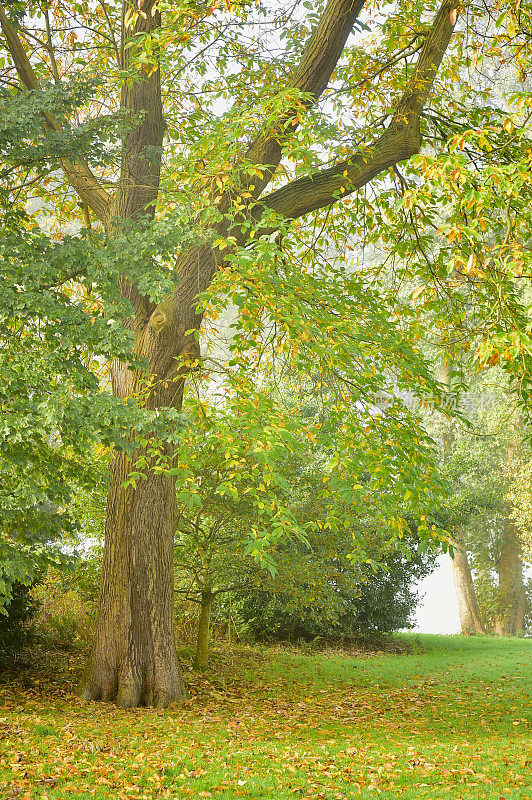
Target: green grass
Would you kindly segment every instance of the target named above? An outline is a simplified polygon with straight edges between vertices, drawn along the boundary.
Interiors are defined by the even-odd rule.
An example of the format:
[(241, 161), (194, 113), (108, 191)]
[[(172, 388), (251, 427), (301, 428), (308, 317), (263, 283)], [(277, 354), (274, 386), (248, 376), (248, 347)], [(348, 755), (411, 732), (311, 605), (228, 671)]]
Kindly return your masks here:
[(56, 653), (36, 667), (5, 674), (0, 694), (0, 797), (40, 798), (47, 800), (70, 798), (213, 798), (220, 800), (239, 798), (319, 798), (448, 799), (489, 798), (507, 800), (531, 798), (532, 750), (526, 727), (530, 715), (531, 641), (517, 639), (405, 636), (412, 648), (409, 654), (327, 652), (309, 655), (295, 649), (244, 648), (217, 649), (210, 673), (198, 677), (190, 672), (191, 697), (184, 705), (162, 712), (150, 710), (121, 711), (109, 705), (83, 703), (72, 692), (80, 671), (80, 664)]

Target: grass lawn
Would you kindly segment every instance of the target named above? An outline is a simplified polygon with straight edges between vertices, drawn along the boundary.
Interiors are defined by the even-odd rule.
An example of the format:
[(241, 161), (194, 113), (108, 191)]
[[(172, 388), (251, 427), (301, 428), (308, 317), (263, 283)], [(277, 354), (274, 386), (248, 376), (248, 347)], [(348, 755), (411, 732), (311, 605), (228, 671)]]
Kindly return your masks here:
[(489, 798), (508, 800), (531, 798), (532, 748), (526, 725), (530, 715), (532, 641), (483, 637), (404, 636), (412, 647), (408, 654), (305, 653), (294, 649), (243, 647), (215, 650), (212, 669), (202, 677), (190, 674), (191, 698), (182, 706), (162, 712), (150, 710), (120, 711), (109, 705), (83, 703), (72, 692), (81, 670), (79, 659), (50, 653), (35, 667), (4, 672), (0, 679), (0, 798), (64, 798), (280, 798), (361, 798), (450, 799)]

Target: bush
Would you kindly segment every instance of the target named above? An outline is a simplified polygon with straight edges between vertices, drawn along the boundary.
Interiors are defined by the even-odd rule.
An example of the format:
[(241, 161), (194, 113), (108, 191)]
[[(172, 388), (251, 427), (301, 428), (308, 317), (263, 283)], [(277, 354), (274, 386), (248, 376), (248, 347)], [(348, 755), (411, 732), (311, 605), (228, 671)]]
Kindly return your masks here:
[[(329, 583), (320, 594), (314, 592), (311, 602), (300, 602), (306, 587), (298, 588), (295, 581), (287, 582), (285, 589), (277, 583), (277, 587), (239, 593), (234, 599), (233, 607), (237, 621), (241, 623), (247, 634), (259, 640), (270, 639), (295, 641), (301, 639), (309, 641), (320, 637), (329, 641), (386, 634), (410, 626), (418, 599), (415, 582), (430, 573), (434, 566), (435, 556), (434, 552), (421, 552), (412, 545), (409, 556), (399, 550), (392, 550), (379, 558), (385, 568), (374, 572), (369, 567), (350, 580), (344, 580), (350, 568), (346, 563), (340, 565), (336, 575), (331, 571)], [(302, 551), (299, 555), (302, 563), (308, 565), (308, 574), (312, 575), (312, 564), (315, 554)]]
[(27, 585), (20, 582), (15, 582), (12, 587), (12, 596), (10, 601), (6, 604), (4, 609), (5, 613), (0, 613), (0, 658), (10, 657), (17, 651), (32, 641), (34, 634), (33, 622), (39, 607), (39, 603), (32, 593), (32, 585)]

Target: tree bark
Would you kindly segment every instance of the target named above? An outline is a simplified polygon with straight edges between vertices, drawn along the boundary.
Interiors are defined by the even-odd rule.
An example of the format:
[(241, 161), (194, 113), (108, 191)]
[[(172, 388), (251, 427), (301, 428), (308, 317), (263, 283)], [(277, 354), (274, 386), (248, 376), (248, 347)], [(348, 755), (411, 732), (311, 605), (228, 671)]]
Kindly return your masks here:
[(176, 508), (174, 481), (167, 476), (147, 473), (145, 480), (140, 480), (136, 489), (122, 487), (132, 469), (131, 461), (123, 454), (117, 454), (111, 469), (111, 483), (108, 497), (106, 534), (96, 637), (82, 693), (86, 699), (112, 701), (123, 707), (146, 705), (161, 707), (186, 696), (179, 668), (175, 645), (173, 611), (173, 548)]
[(194, 664), (194, 668), (199, 670), (208, 668), (209, 643), (210, 629), (210, 617), (214, 595), (209, 587), (202, 591), (198, 628), (196, 654)]
[[(458, 605), (462, 635), (480, 634), (484, 632), (473, 580), (462, 531), (459, 526), (453, 532), (454, 543), (452, 561), (453, 576)], [(445, 425), (443, 436), (443, 462), (447, 462), (451, 458), (454, 436), (450, 422)], [(444, 355), (440, 367), (439, 380), (449, 390), (450, 386), (451, 366), (452, 360)]]

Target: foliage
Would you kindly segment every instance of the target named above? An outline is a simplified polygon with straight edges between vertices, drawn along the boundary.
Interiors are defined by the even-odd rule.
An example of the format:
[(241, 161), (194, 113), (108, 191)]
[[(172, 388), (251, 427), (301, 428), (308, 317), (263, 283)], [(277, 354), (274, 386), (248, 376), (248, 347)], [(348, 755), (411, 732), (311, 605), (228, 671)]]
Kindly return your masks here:
[(275, 542), (288, 536), (305, 536), (304, 528), (295, 517), (290, 508), (290, 494), (286, 474), (286, 461), (297, 445), (296, 438), (297, 427), (289, 416), (276, 409), (273, 399), (266, 393), (257, 392), (251, 397), (228, 397), (223, 405), (191, 398), (187, 405), (187, 426), (181, 439), (179, 465), (171, 470), (178, 477), (177, 496), (179, 509), (177, 546), (179, 564), (189, 568), (192, 575), (201, 575), (200, 583), (212, 586), (224, 577), (220, 568), (211, 563), (214, 557), (229, 558), (231, 549), (265, 562), (273, 569), (268, 551)]
[[(418, 596), (412, 584), (429, 573), (434, 566), (434, 553), (419, 551), (414, 537), (405, 538), (403, 548), (392, 549), (370, 531), (343, 530), (325, 535), (318, 533), (310, 536), (308, 546), (298, 542), (280, 545), (276, 553), (277, 574), (270, 579), (263, 579), (250, 591), (237, 591), (233, 601), (233, 619), (255, 638), (289, 640), (321, 638), (326, 641), (374, 636), (406, 627), (411, 623)], [(366, 560), (357, 561), (356, 544), (362, 540), (366, 549)], [(370, 559), (379, 564), (366, 563)]]
[[(478, 29), (470, 40), (465, 29), (455, 36), (455, 51), (447, 66), (454, 76), (454, 86), (434, 98), (435, 108), (424, 116), (423, 126), (431, 147), (410, 159), (394, 188), (402, 194), (398, 202), (394, 191), (377, 194), (367, 205), (372, 223), (371, 241), (383, 248), (393, 272), (395, 289), (405, 291), (400, 313), (429, 316), (428, 340), (437, 348), (461, 359), (465, 371), (500, 366), (509, 379), (508, 384), (524, 410), (530, 408), (531, 341), (529, 280), (530, 276), (530, 251), (527, 244), (530, 237), (530, 115), (531, 101), (525, 64), (530, 54), (530, 38), (523, 27), (520, 11), (500, 5), (498, 18), (485, 22), (493, 37), (484, 38)], [(461, 65), (485, 65), (476, 75)], [(480, 24), (482, 12), (478, 6), (470, 12)]]
[(32, 623), (39, 608), (39, 604), (32, 594), (32, 586), (16, 581), (12, 586), (10, 599), (6, 604), (4, 614), (0, 615), (0, 660), (4, 660), (4, 656), (12, 657), (15, 652), (33, 640), (33, 630)]
[[(422, 574), (428, 559), (416, 553), (420, 538), (406, 534), (413, 520), (398, 528), (395, 521), (417, 511), (416, 500), (421, 486), (423, 510), (431, 507), (426, 478), (395, 460), (385, 463), (390, 450), (370, 438), (374, 416), (355, 403), (336, 402), (333, 392), (286, 378), (272, 387), (263, 367), (260, 388), (241, 395), (228, 380), (213, 396), (190, 393), (185, 406), (188, 424), (181, 439), (179, 465), (172, 470), (177, 476), (178, 517), (176, 543), (177, 591), (199, 601), (202, 592), (215, 597), (235, 591), (243, 608), (242, 616), (259, 635), (266, 636), (267, 619), (271, 624), (271, 635), (288, 634), (288, 619), (303, 632), (334, 636), (390, 630), (405, 625), (415, 597), (407, 588), (412, 577)], [(387, 611), (371, 612), (371, 602), (386, 600)], [(421, 533), (425, 547), (431, 536), (425, 520)], [(371, 579), (372, 570), (382, 577), (380, 591), (376, 588), (379, 578)], [(401, 456), (396, 444), (394, 456)], [(397, 575), (402, 567), (404, 580)], [(263, 613), (253, 611), (263, 605)]]
[(497, 800), (501, 795), (510, 800), (524, 800), (527, 794), (527, 716), (530, 676), (525, 668), (531, 645), (525, 640), (503, 641), (488, 637), (402, 636), (392, 652), (328, 651), (310, 656), (294, 648), (237, 647), (216, 650), (210, 675), (190, 676), (190, 700), (162, 715), (81, 702), (72, 695), (81, 668), (80, 659), (58, 653), (36, 659), (28, 666), (3, 673), (0, 694), (2, 721), (0, 792), (53, 800), (69, 795), (93, 795), (102, 800), (120, 797), (211, 797), (217, 800), (278, 798), (288, 800), (296, 794), (304, 798), (370, 798), (430, 800), (443, 794), (451, 800)]
[[(502, 370), (493, 370), (492, 376), (469, 376), (468, 391), (462, 394), (462, 402), (469, 406), (465, 411), (468, 425), (433, 419), (431, 424), (452, 438), (452, 451), (444, 466), (451, 485), (451, 492), (446, 507), (441, 509), (440, 524), (452, 532), (460, 529), (465, 545), (485, 630), (493, 630), (496, 619), (507, 614), (515, 602), (515, 591), (521, 591), (523, 586), (521, 575), (528, 561), (526, 550), (514, 524), (512, 500), (524, 494), (520, 481), (530, 459), (530, 449), (524, 438), (522, 419), (516, 409), (516, 400), (508, 390), (508, 383)], [(514, 590), (510, 591), (505, 564), (509, 546), (515, 551), (516, 571)], [(528, 612), (530, 615), (530, 589), (525, 582), (524, 590), (528, 596)], [(462, 371), (462, 380), (468, 378)]]

